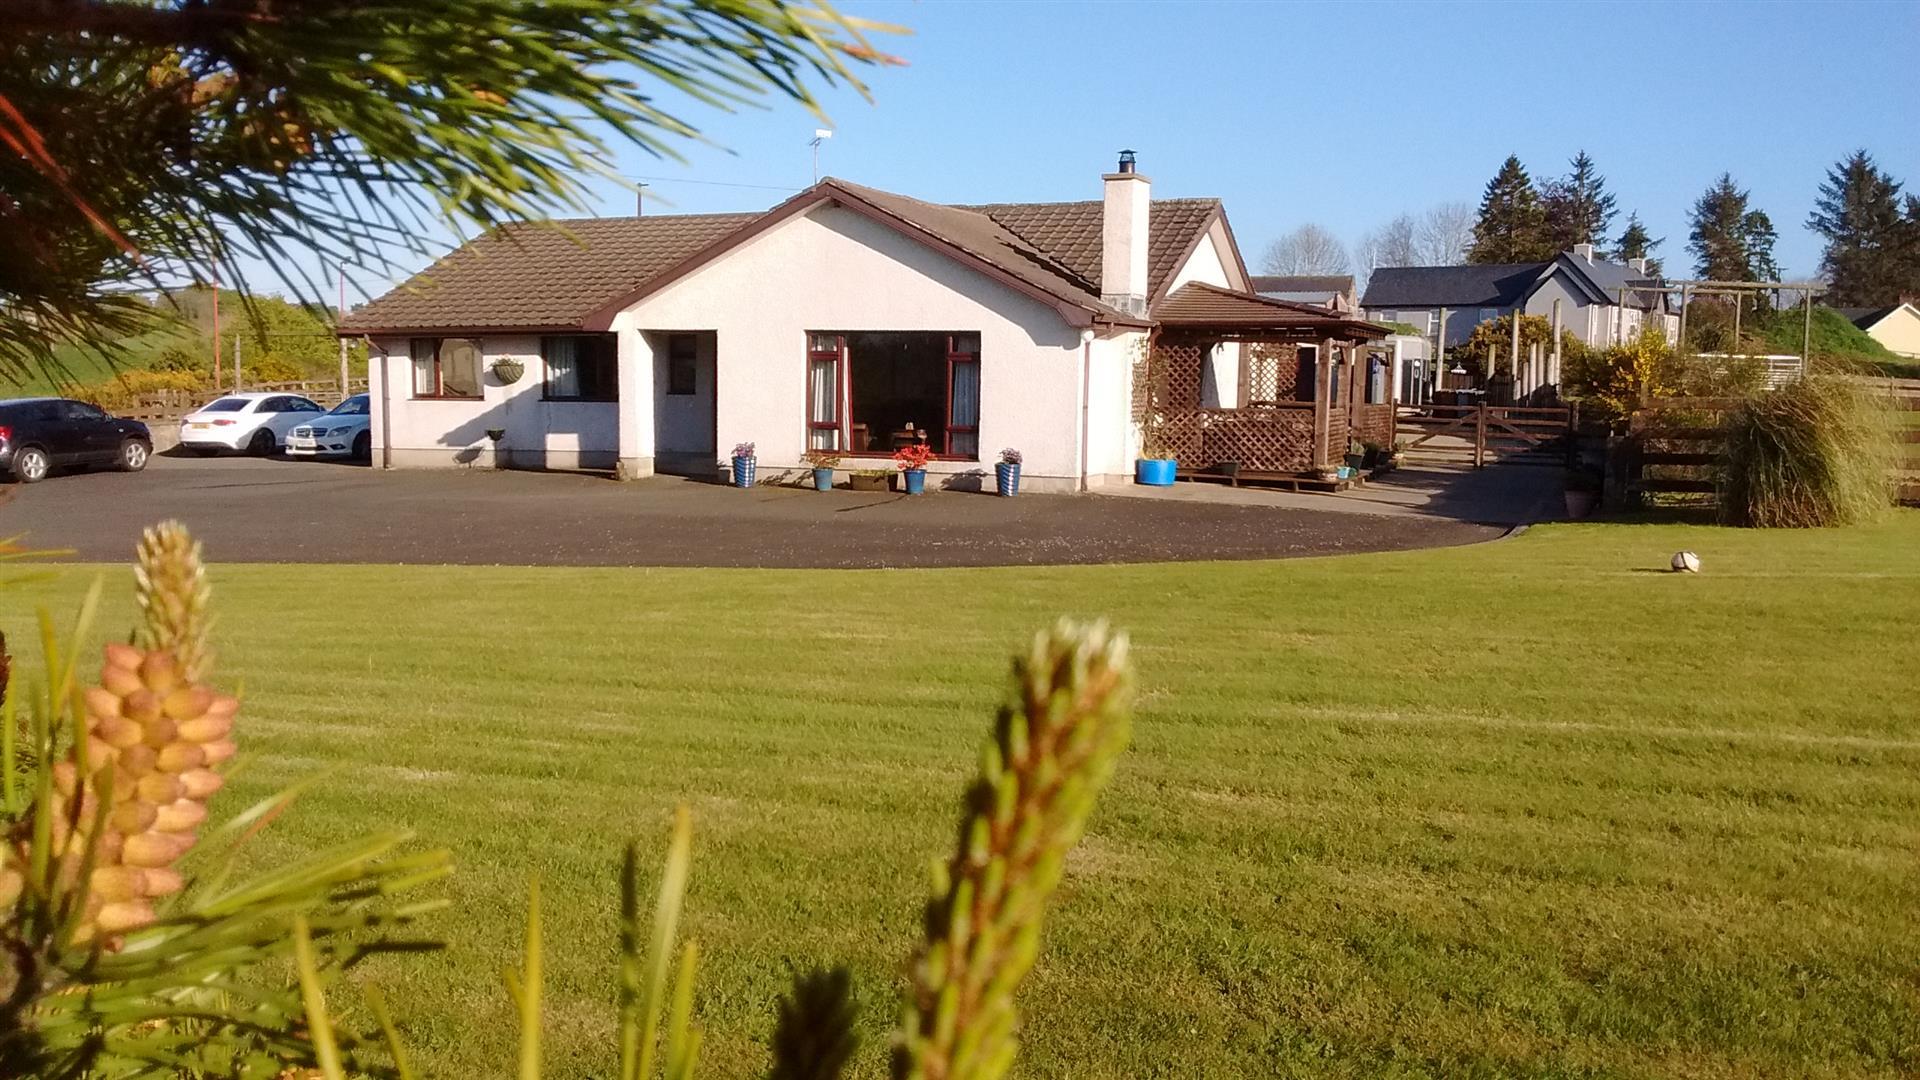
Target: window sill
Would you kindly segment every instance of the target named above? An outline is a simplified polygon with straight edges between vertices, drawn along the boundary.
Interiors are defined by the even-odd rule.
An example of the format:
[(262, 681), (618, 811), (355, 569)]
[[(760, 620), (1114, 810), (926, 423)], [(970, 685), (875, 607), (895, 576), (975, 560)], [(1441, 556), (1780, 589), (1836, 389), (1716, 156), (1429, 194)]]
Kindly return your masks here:
[[(840, 453), (841, 457), (850, 459), (894, 461), (894, 453), (883, 451), (849, 451)], [(978, 457), (965, 457), (936, 454), (930, 459), (935, 462), (962, 464), (978, 464), (983, 460)]]
[(542, 395), (541, 401), (552, 403), (588, 403), (617, 404), (619, 400), (618, 396), (608, 397), (559, 397)]
[(408, 400), (423, 401), (483, 401), (484, 397), (480, 395), (465, 396), (457, 395), (416, 395)]

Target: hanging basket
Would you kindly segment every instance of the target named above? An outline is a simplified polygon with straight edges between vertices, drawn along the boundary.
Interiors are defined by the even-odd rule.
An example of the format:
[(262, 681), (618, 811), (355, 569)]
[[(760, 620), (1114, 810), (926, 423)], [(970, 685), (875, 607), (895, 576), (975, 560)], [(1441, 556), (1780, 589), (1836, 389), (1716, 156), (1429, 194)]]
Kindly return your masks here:
[(525, 372), (525, 367), (523, 362), (517, 359), (508, 358), (497, 360), (492, 364), (490, 370), (502, 386), (512, 385), (518, 382)]

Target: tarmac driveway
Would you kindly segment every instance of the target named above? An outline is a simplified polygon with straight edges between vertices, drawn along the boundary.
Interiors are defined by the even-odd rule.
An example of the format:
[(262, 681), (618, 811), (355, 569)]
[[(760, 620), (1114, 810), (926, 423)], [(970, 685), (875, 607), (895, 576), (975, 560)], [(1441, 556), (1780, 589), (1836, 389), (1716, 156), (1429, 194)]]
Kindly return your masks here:
[(1433, 516), (1384, 516), (1283, 507), (1090, 495), (997, 497), (978, 493), (936, 492), (918, 497), (762, 486), (750, 491), (663, 477), (625, 484), (597, 475), (481, 471), (394, 471), (315, 461), (157, 456), (144, 473), (97, 472), (57, 476), (34, 486), (14, 486), (0, 509), (0, 537), (24, 533), (30, 547), (74, 549), (85, 560), (128, 561), (142, 527), (173, 516), (189, 524), (216, 562), (825, 567), (973, 566), (1268, 558), (1455, 545), (1494, 538), (1505, 528)]

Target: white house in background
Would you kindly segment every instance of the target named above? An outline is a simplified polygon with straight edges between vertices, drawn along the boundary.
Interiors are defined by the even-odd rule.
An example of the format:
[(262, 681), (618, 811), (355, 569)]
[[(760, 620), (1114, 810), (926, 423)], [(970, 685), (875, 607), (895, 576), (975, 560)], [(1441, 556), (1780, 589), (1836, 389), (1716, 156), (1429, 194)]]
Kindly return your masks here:
[(1377, 268), (1372, 272), (1362, 303), (1367, 318), (1377, 323), (1409, 323), (1430, 339), (1437, 339), (1445, 313), (1444, 341), (1448, 348), (1468, 340), (1476, 326), (1515, 311), (1552, 318), (1557, 305), (1561, 326), (1587, 345), (1604, 346), (1634, 339), (1643, 324), (1657, 319), (1670, 340), (1676, 335), (1678, 319), (1662, 292), (1636, 291), (1634, 286), (1658, 286), (1661, 280), (1649, 271), (1645, 258), (1617, 264), (1597, 257), (1592, 244), (1581, 244), (1551, 260), (1536, 263)]
[(1909, 358), (1920, 358), (1920, 310), (1911, 300), (1886, 307), (1869, 309), (1842, 309), (1841, 313), (1865, 333), (1897, 355)]
[(591, 219), (504, 227), (466, 245), (346, 319), (342, 333), (370, 340), (375, 463), (388, 467), (476, 465), (612, 468), (628, 478), (663, 472), (712, 476), (734, 443), (754, 442), (763, 471), (798, 466), (809, 449), (846, 453), (844, 468), (886, 467), (897, 445), (922, 438), (937, 452), (932, 481), (962, 488), (977, 485), (1005, 446), (1024, 452), (1026, 484), (1040, 490), (1081, 490), (1128, 478), (1142, 438), (1134, 419), (1133, 373), (1163, 306), (1197, 297), (1246, 299), (1271, 317), (1326, 321), (1257, 297), (1218, 199), (1155, 200), (1128, 152), (1096, 201), (942, 206), (830, 178), (764, 213)]

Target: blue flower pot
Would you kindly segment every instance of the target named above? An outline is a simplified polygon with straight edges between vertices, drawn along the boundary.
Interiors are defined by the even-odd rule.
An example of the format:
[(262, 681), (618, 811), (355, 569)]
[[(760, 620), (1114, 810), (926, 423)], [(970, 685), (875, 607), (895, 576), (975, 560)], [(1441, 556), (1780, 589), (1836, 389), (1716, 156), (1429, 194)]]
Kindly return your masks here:
[(925, 489), (926, 471), (922, 470), (904, 470), (902, 474), (904, 481), (906, 494), (913, 495), (923, 494)]
[(833, 485), (834, 470), (830, 468), (814, 468), (813, 475), (815, 488), (819, 491), (828, 491), (832, 489)]
[(1148, 486), (1172, 486), (1176, 481), (1177, 463), (1176, 459), (1138, 459), (1136, 466), (1136, 483)]
[(756, 476), (756, 458), (736, 456), (732, 458), (732, 480), (733, 486), (744, 488), (750, 488), (755, 484)]
[(996, 464), (996, 479), (998, 495), (1002, 497), (1012, 497), (1018, 494), (1021, 472), (1021, 465), (1014, 463), (1001, 462)]

